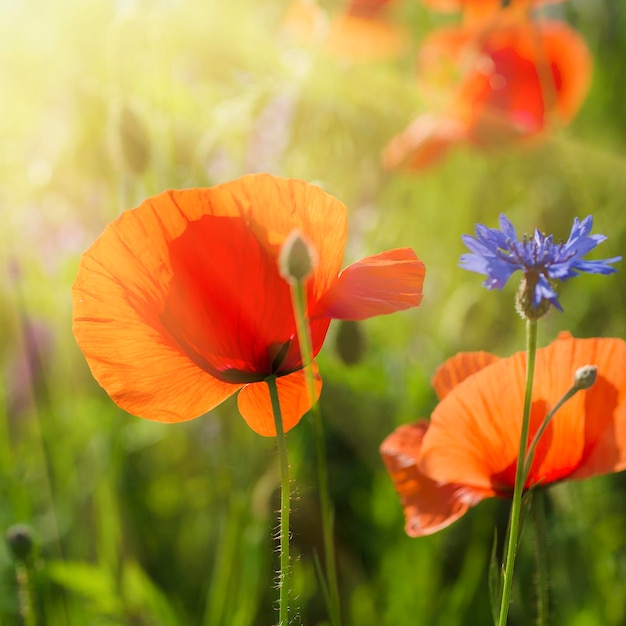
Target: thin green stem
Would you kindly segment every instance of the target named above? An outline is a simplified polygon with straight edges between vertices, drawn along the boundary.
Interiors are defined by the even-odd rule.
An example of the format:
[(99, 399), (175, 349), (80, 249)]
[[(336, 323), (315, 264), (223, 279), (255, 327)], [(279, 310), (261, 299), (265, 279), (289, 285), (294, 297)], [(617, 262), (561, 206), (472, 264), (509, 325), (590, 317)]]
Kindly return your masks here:
[(288, 626), (289, 622), (290, 559), (290, 546), (289, 542), (290, 530), (290, 480), (286, 436), (284, 431), (277, 387), (275, 376), (270, 376), (266, 379), (269, 389), (275, 424), (280, 462), (281, 482), (281, 503), (279, 536), (280, 540), (280, 570), (278, 582), (279, 592), (279, 619), (278, 626)]
[(528, 442), (530, 418), (532, 402), (532, 392), (537, 341), (537, 320), (526, 320), (526, 346), (527, 358), (526, 381), (523, 416), (522, 421), (519, 450), (510, 520), (510, 524), (506, 552), (506, 559), (503, 573), (504, 577), (498, 626), (505, 626), (507, 622), (512, 586), (513, 573), (518, 541), (520, 524), (525, 472), (525, 461)]
[(524, 483), (525, 483), (533, 463), (535, 451), (537, 445), (543, 433), (558, 410), (572, 397), (581, 389), (576, 386), (572, 386), (564, 395), (550, 412), (546, 416), (540, 427), (535, 434), (527, 452), (524, 467)]
[(532, 505), (535, 542), (536, 579), (537, 595), (537, 619), (536, 626), (548, 626), (549, 622), (549, 582), (548, 563), (546, 555), (546, 531), (545, 508), (545, 493), (540, 490), (535, 492)]
[(334, 511), (331, 503), (328, 485), (328, 474), (326, 462), (326, 453), (322, 422), (319, 409), (314, 409), (312, 419), (316, 450), (320, 505), (325, 557), (327, 593), (327, 601), (331, 626), (341, 626), (341, 616), (334, 544)]
[(325, 566), (326, 578), (325, 593), (330, 622), (331, 626), (341, 626), (341, 615), (335, 552), (334, 545), (334, 513), (329, 492), (325, 444), (321, 414), (316, 399), (314, 383), (313, 358), (309, 325), (306, 316), (306, 293), (304, 281), (296, 281), (291, 283), (292, 299), (300, 349), (305, 372), (305, 376), (310, 397), (313, 429), (316, 451), (316, 461), (325, 558)]
[(302, 281), (295, 281), (290, 283), (293, 309), (302, 361), (304, 368), (306, 382), (312, 406), (317, 406), (314, 384), (312, 344), (310, 334), (308, 320), (306, 314), (306, 298), (305, 283)]
[(33, 605), (32, 591), (29, 567), (25, 562), (20, 562), (16, 564), (16, 576), (18, 587), (19, 609), (22, 620), (23, 626), (36, 626), (36, 618)]

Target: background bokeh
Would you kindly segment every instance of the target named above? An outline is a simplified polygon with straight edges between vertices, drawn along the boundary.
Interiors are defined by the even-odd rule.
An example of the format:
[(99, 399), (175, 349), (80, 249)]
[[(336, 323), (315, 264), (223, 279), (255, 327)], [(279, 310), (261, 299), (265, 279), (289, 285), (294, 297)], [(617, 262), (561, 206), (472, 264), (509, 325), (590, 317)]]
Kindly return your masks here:
[[(426, 106), (414, 80), (413, 58), (422, 38), (435, 27), (459, 18), (431, 13), (416, 0), (399, 1), (390, 15), (411, 34), (408, 50), (397, 58), (356, 62), (294, 38), (282, 26), (288, 0), (54, 0), (0, 0), (0, 374), (0, 530), (20, 522), (32, 526), (37, 546), (36, 575), (38, 623), (50, 626), (81, 625), (247, 626), (275, 621), (276, 521), (278, 470), (275, 443), (250, 431), (229, 401), (204, 417), (174, 426), (148, 422), (120, 411), (93, 380), (72, 336), (70, 291), (80, 255), (119, 212), (166, 188), (212, 185), (257, 170), (315, 182), (349, 206), (351, 231), (344, 264), (389, 247), (412, 246), (428, 268), (421, 308), (349, 327), (333, 326), (318, 362), (325, 382), (321, 400), (335, 506), (339, 576), (346, 624), (440, 626), (489, 624), (487, 569), (496, 525), (500, 539), (505, 531), (508, 502), (486, 501), (448, 529), (432, 537), (411, 540), (404, 534), (402, 509), (378, 454), (379, 443), (395, 426), (428, 415), (436, 401), (428, 381), (439, 363), (459, 350), (489, 350), (505, 356), (523, 347), (523, 324), (513, 311), (513, 284), (500, 293), (484, 291), (481, 277), (458, 269), (462, 233), (471, 233), (476, 221), (495, 226), (502, 210), (525, 233), (536, 227), (566, 239), (573, 218), (594, 214), (595, 231), (610, 235), (595, 258), (623, 255), (626, 248), (626, 7), (614, 0), (572, 0), (549, 8), (549, 13), (572, 24), (588, 42), (594, 61), (593, 86), (575, 122), (529, 145), (487, 153), (460, 148), (432, 169), (411, 176), (383, 171), (380, 154), (387, 141)], [(626, 623), (626, 477), (617, 475), (553, 487), (547, 504), (553, 624), (573, 626), (619, 626)], [(307, 418), (288, 435), (294, 481), (295, 605), (303, 625), (324, 625), (326, 615), (315, 571), (314, 555), (322, 552), (310, 427)], [(625, 267), (614, 276), (586, 276), (562, 287), (564, 313), (552, 312), (540, 325), (541, 346), (565, 329), (577, 336), (626, 336)], [(510, 624), (534, 623), (533, 533), (523, 534)], [(14, 566), (4, 545), (0, 546), (0, 624), (20, 624)], [(340, 3), (320, 3), (333, 14)]]

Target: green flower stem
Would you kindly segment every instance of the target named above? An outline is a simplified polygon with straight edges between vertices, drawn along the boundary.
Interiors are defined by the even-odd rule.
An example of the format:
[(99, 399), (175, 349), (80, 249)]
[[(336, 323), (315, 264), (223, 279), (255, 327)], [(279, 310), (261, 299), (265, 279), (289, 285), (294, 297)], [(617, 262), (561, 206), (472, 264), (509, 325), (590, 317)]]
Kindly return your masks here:
[(290, 546), (289, 542), (290, 528), (290, 481), (286, 437), (283, 426), (277, 386), (275, 376), (269, 376), (266, 380), (269, 390), (274, 417), (280, 462), (281, 480), (281, 501), (280, 524), (280, 570), (278, 583), (279, 591), (279, 619), (278, 626), (288, 626), (289, 622), (290, 559)]
[(527, 357), (526, 384), (522, 424), (514, 490), (506, 552), (506, 559), (503, 573), (504, 577), (498, 626), (505, 626), (507, 622), (515, 560), (520, 526), (522, 498), (524, 486), (526, 449), (528, 444), (530, 418), (532, 402), (532, 392), (537, 341), (537, 320), (526, 319), (526, 347)]
[(543, 433), (558, 410), (572, 397), (581, 389), (575, 385), (569, 389), (550, 412), (546, 416), (540, 427), (535, 434), (526, 454), (526, 459), (524, 465), (524, 483), (525, 483), (533, 463), (535, 451), (537, 445)]
[(330, 498), (328, 486), (328, 475), (322, 418), (315, 396), (313, 365), (313, 358), (309, 325), (306, 316), (306, 300), (305, 281), (294, 281), (290, 282), (293, 306), (301, 354), (312, 407), (311, 407), (313, 430), (316, 448), (316, 455), (318, 479), (318, 487), (320, 503), (325, 559), (326, 580), (324, 589), (331, 626), (341, 626), (341, 615), (334, 543), (334, 514)]
[(534, 532), (535, 536), (535, 552), (536, 574), (537, 600), (537, 619), (536, 626), (548, 626), (549, 622), (549, 585), (548, 562), (546, 556), (546, 541), (545, 494), (543, 490), (539, 490), (534, 493), (532, 504)]
[(325, 445), (321, 416), (318, 407), (312, 411), (313, 415), (312, 420), (316, 449), (320, 505), (325, 558), (326, 580), (326, 598), (331, 626), (341, 626), (341, 616), (334, 544), (334, 511), (330, 499), (328, 484), (328, 476)]
[(16, 578), (18, 586), (19, 609), (22, 622), (24, 626), (36, 626), (36, 620), (34, 612), (30, 578), (28, 565), (24, 562), (16, 563)]

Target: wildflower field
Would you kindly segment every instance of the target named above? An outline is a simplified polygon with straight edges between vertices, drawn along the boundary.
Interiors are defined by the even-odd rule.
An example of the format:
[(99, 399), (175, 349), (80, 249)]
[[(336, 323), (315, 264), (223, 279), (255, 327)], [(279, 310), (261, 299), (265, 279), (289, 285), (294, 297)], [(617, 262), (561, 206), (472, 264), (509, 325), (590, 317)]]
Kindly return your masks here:
[(621, 626), (626, 623), (626, 289), (623, 255), (626, 248), (626, 7), (615, 0), (378, 0), (0, 0), (0, 213), (0, 366), (0, 626), (342, 626)]

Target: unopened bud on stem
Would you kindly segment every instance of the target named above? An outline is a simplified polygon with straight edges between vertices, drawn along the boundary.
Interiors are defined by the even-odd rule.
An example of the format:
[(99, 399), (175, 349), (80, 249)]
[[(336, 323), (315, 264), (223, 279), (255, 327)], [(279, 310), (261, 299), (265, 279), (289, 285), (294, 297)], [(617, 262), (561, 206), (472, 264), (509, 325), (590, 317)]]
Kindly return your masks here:
[(298, 282), (306, 280), (312, 273), (316, 262), (316, 251), (312, 244), (304, 238), (296, 228), (287, 237), (281, 249), (279, 257), (279, 270), (282, 276), (287, 280), (291, 282)]
[(593, 365), (586, 365), (577, 369), (575, 376), (575, 389), (582, 390), (588, 389), (593, 386), (596, 381), (597, 375), (597, 366)]
[(30, 556), (33, 548), (33, 540), (31, 528), (24, 524), (15, 524), (6, 531), (5, 538), (8, 547), (11, 554), (16, 561), (23, 562)]

